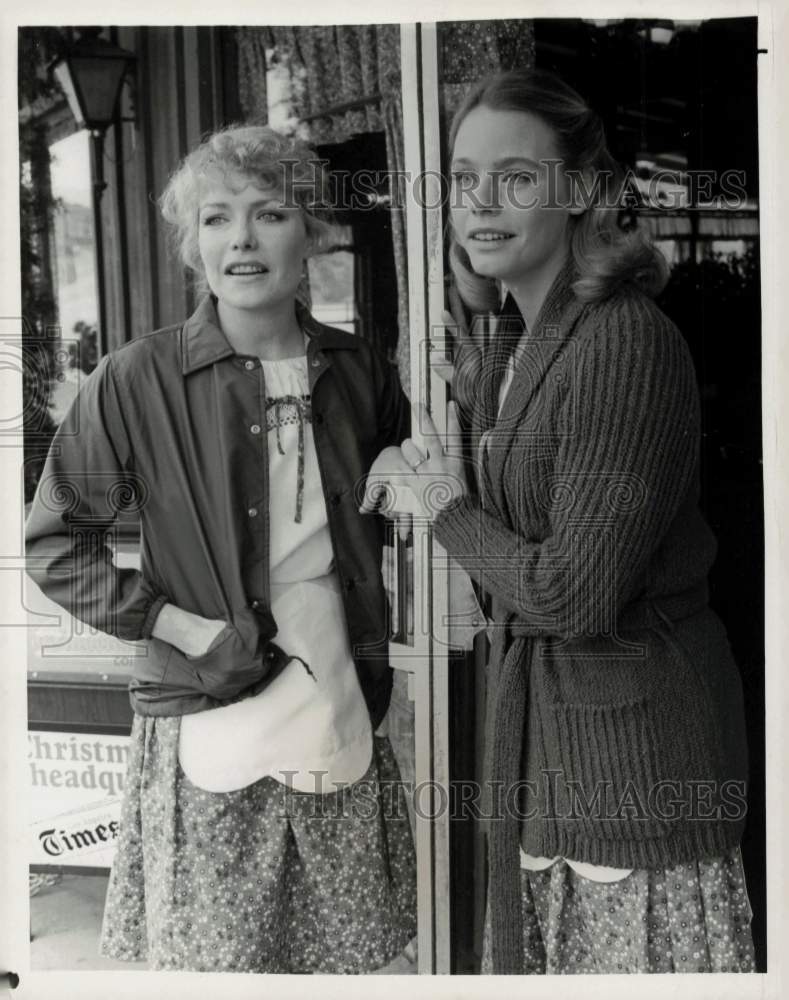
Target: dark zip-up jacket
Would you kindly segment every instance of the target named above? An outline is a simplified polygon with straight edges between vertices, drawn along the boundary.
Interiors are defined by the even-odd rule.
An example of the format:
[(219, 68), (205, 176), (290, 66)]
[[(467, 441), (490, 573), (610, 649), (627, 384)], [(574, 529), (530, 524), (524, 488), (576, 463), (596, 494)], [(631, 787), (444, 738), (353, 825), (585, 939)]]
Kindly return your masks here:
[[(57, 431), (29, 516), (26, 530), (28, 572), (45, 594), (81, 621), (122, 639), (148, 639), (147, 655), (137, 658), (129, 692), (134, 710), (141, 715), (178, 715), (203, 710), (266, 686), (290, 660), (275, 642), (277, 627), (270, 610), (266, 388), (260, 359), (236, 354), (219, 327), (213, 298), (207, 297), (188, 321), (136, 339), (104, 358), (89, 377)], [(387, 711), (392, 675), (387, 660), (388, 612), (381, 574), (382, 520), (358, 513), (366, 473), (382, 447), (399, 442), (408, 433), (409, 407), (394, 370), (361, 338), (319, 323), (299, 305), (298, 316), (306, 335), (313, 431), (352, 651), (373, 725), (378, 725)], [(166, 602), (206, 617), (228, 621), (227, 634), (210, 653), (195, 659), (150, 634), (159, 611)], [(120, 511), (138, 511), (141, 524), (141, 570), (115, 566), (107, 540)]]

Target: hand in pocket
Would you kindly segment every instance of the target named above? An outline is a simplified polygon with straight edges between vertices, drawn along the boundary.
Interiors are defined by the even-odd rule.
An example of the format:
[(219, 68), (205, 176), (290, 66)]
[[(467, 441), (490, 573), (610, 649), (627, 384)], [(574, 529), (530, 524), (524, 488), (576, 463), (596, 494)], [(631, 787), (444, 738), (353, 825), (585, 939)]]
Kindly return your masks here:
[[(193, 650), (184, 650), (184, 654), (189, 661), (198, 660), (214, 652), (229, 637), (233, 630), (231, 625), (221, 620), (206, 620), (206, 634), (203, 638), (201, 645), (205, 645), (205, 639), (208, 639), (208, 645), (201, 649)], [(211, 629), (207, 626), (214, 626), (213, 631), (213, 637), (211, 634)]]
[(266, 674), (259, 627), (254, 612), (245, 608), (233, 614), (233, 623), (228, 623), (218, 633), (206, 652), (198, 657), (187, 657), (189, 665), (197, 675), (202, 689), (217, 699), (231, 698), (240, 691), (260, 680)]

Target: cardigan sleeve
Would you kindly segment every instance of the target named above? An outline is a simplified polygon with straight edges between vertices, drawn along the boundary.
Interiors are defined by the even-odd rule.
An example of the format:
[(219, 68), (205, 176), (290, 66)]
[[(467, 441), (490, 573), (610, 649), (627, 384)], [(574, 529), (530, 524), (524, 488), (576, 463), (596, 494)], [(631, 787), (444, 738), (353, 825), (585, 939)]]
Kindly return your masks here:
[(148, 638), (161, 608), (167, 599), (135, 569), (116, 566), (106, 540), (121, 508), (145, 491), (131, 469), (131, 447), (124, 423), (110, 356), (105, 357), (87, 379), (56, 431), (26, 524), (26, 572), (49, 598), (80, 620), (97, 629), (125, 639)]
[(573, 398), (578, 413), (572, 431), (563, 437), (551, 481), (539, 485), (549, 513), (550, 531), (543, 541), (529, 541), (467, 495), (438, 515), (434, 524), (437, 539), (485, 589), (501, 600), (531, 634), (567, 636), (605, 632), (620, 609), (636, 594), (652, 557), (690, 487), (699, 451), (699, 404), (692, 361), (681, 334), (657, 309), (631, 305), (617, 309), (608, 323), (597, 326), (579, 341)]

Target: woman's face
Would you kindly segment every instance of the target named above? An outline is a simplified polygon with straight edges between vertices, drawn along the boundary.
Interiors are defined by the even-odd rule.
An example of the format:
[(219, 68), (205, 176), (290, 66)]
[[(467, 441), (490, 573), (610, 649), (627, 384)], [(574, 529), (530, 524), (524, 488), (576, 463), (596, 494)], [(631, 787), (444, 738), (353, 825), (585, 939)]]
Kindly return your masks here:
[(205, 182), (202, 187), (198, 215), (198, 245), (209, 287), (222, 305), (236, 309), (266, 312), (294, 299), (301, 278), (304, 260), (309, 250), (310, 243), (301, 209), (294, 205), (286, 205), (280, 188), (259, 188), (247, 177), (230, 177), (229, 185), (218, 179)]
[(467, 252), (473, 269), (481, 275), (503, 281), (512, 287), (554, 270), (563, 261), (569, 246), (569, 218), (578, 212), (567, 205), (570, 186), (562, 168), (553, 132), (540, 118), (527, 112), (494, 110), (479, 105), (465, 117), (457, 132), (452, 158), (451, 220), (456, 240)]

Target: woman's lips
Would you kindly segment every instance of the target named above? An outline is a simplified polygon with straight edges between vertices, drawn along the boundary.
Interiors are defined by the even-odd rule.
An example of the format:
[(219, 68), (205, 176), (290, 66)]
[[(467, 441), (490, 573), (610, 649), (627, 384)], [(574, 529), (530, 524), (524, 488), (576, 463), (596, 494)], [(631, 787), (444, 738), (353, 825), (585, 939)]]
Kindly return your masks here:
[(225, 274), (229, 276), (239, 277), (260, 276), (267, 273), (267, 269), (261, 264), (257, 263), (231, 264), (225, 270)]
[(514, 234), (501, 231), (491, 230), (477, 230), (469, 234), (468, 241), (478, 246), (499, 246), (513, 238)]

